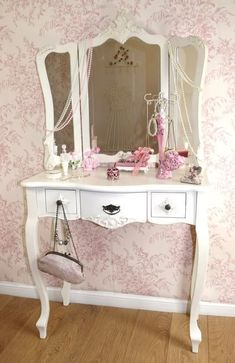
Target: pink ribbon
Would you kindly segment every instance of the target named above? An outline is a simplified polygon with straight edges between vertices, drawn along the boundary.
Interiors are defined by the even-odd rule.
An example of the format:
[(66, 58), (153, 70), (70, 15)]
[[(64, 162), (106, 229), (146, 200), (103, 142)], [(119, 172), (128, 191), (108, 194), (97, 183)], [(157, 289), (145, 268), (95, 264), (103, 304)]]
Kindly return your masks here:
[(134, 168), (132, 173), (133, 175), (137, 175), (139, 171), (140, 167), (146, 167), (148, 163), (149, 157), (150, 159), (150, 154), (152, 153), (152, 149), (147, 147), (139, 147), (134, 153), (132, 157), (131, 157), (134, 163)]

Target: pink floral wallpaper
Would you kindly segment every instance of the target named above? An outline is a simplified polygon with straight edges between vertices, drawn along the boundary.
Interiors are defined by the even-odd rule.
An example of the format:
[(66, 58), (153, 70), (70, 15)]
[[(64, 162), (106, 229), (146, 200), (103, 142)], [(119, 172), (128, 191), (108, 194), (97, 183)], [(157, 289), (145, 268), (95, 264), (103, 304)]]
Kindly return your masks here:
[[(26, 209), (23, 191), (19, 183), (23, 179), (42, 170), (43, 160), (43, 141), (45, 125), (44, 105), (34, 57), (40, 48), (57, 43), (65, 43), (96, 35), (114, 19), (121, 8), (127, 10), (137, 23), (152, 33), (169, 36), (175, 34), (184, 36), (195, 35), (202, 37), (209, 47), (209, 62), (204, 92), (202, 122), (206, 161), (211, 185), (209, 212), (210, 254), (207, 279), (202, 300), (235, 304), (235, 170), (234, 164), (235, 152), (235, 59), (234, 24), (235, 6), (233, 0), (138, 0), (134, 1), (126, 0), (107, 1), (97, 0), (0, 0), (0, 124), (1, 128), (0, 149), (0, 280), (32, 284), (26, 255), (24, 237), (24, 226), (26, 215)], [(76, 235), (76, 242), (82, 259), (85, 265), (87, 278), (80, 288), (152, 295), (166, 297), (188, 298), (189, 292), (193, 249), (189, 226), (161, 226), (146, 224), (133, 224), (113, 231), (109, 231), (85, 221), (71, 223)], [(41, 249), (45, 251), (50, 232), (50, 219), (40, 221), (40, 233)], [(47, 283), (54, 286), (61, 283), (49, 277)]]

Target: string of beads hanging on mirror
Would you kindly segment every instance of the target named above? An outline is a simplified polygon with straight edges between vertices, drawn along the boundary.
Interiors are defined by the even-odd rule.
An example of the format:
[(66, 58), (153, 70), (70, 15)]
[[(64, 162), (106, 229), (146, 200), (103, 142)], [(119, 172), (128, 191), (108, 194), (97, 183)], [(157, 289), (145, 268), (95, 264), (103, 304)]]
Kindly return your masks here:
[(193, 88), (198, 89), (196, 90), (202, 91), (202, 88), (192, 81), (188, 75), (187, 75), (182, 66), (176, 59), (177, 58), (173, 56), (173, 48), (171, 42), (171, 40), (168, 40), (168, 46), (171, 63), (172, 65), (173, 63), (174, 67), (183, 80)]
[[(67, 109), (65, 109), (65, 113), (63, 110), (60, 119), (57, 122), (53, 130), (55, 132), (62, 130), (65, 127), (70, 123), (73, 117), (73, 111), (74, 113), (77, 109), (78, 108), (81, 97), (80, 95), (74, 107), (74, 109), (75, 110), (71, 109), (68, 115), (63, 122), (63, 119), (67, 111), (69, 106), (72, 102), (72, 90), (74, 86), (75, 81), (74, 81), (71, 88), (68, 100), (68, 104), (67, 106), (67, 101), (65, 107), (67, 107)], [(92, 57), (93, 52), (93, 48), (89, 48), (88, 50), (87, 63), (87, 77), (88, 81), (89, 81), (91, 69)], [(85, 83), (84, 81), (85, 79), (83, 78), (81, 83), (81, 87), (83, 88)], [(81, 89), (80, 94), (81, 95), (83, 90), (84, 89)], [(84, 72), (84, 77), (86, 76)], [(74, 76), (74, 80), (76, 79)]]
[[(81, 81), (81, 86), (80, 95), (73, 109), (70, 110), (67, 116), (66, 115), (67, 112), (72, 102), (72, 93), (75, 84), (78, 76), (78, 74), (73, 77), (72, 78), (72, 85), (68, 96), (64, 107), (60, 116), (53, 129), (51, 130), (47, 130), (47, 132), (57, 132), (61, 130), (67, 126), (71, 121), (73, 118), (73, 114), (78, 108), (81, 97), (82, 92), (85, 84), (85, 79), (86, 75), (84, 72), (83, 78)], [(91, 71), (92, 58), (93, 52), (93, 48), (89, 48), (88, 50), (87, 57), (87, 79), (89, 82)]]
[[(177, 145), (176, 141), (175, 132), (174, 121), (173, 119), (168, 117), (168, 130), (167, 134), (166, 149), (170, 150), (174, 149), (175, 151), (177, 148), (176, 144)], [(174, 147), (172, 147), (172, 145), (170, 141), (171, 137), (172, 134), (173, 143)]]
[[(183, 132), (189, 147), (193, 155), (198, 159), (198, 155), (194, 148), (190, 139), (193, 135), (192, 126), (190, 120), (186, 99), (185, 97), (184, 86), (183, 82), (187, 83), (190, 86), (199, 92), (203, 89), (200, 87), (191, 80), (184, 70), (182, 66), (176, 58), (176, 54), (174, 54), (172, 45), (170, 39), (168, 42), (168, 46), (170, 58), (173, 80), (174, 89), (175, 93), (177, 106), (179, 115), (180, 122), (182, 126)], [(185, 113), (186, 123), (182, 114), (180, 100), (180, 96), (179, 91), (181, 94), (182, 100)], [(177, 79), (179, 79), (180, 87), (180, 91), (177, 85)], [(189, 135), (186, 129), (188, 127), (191, 135)]]

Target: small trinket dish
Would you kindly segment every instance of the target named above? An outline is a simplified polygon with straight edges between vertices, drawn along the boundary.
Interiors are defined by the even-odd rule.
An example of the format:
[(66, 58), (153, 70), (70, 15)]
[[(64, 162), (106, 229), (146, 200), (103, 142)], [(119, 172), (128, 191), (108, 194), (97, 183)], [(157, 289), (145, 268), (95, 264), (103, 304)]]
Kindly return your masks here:
[(50, 170), (52, 171), (47, 171), (46, 173), (46, 177), (50, 179), (60, 179), (62, 176), (62, 172), (59, 170)]
[(201, 174), (202, 168), (199, 166), (190, 166), (188, 170), (187, 170), (185, 174), (180, 180), (183, 183), (194, 184), (198, 185), (201, 184), (201, 179), (199, 175)]

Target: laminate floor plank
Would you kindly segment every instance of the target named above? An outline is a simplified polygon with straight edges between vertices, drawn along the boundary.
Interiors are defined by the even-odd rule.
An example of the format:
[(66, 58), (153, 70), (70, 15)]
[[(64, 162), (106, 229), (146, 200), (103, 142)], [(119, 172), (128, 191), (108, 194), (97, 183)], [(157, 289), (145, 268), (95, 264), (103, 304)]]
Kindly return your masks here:
[(199, 322), (199, 326), (202, 333), (202, 341), (199, 347), (199, 353), (192, 353), (191, 348), (191, 342), (189, 334), (189, 317), (185, 314), (178, 314), (174, 313), (172, 319), (172, 323), (170, 333), (170, 339), (168, 351), (167, 363), (208, 363), (208, 343), (207, 320), (207, 316), (200, 316)]
[(86, 341), (89, 337), (93, 328), (96, 318), (101, 309), (95, 306), (87, 305), (71, 304), (65, 308), (64, 317), (53, 333), (48, 332), (48, 344), (42, 355), (41, 354), (39, 363), (51, 363), (53, 362), (62, 363), (83, 362), (80, 358)]
[[(25, 309), (28, 310), (28, 313), (24, 320), (24, 322), (21, 327), (15, 328), (15, 333), (8, 344), (0, 354), (0, 362), (9, 363), (17, 362), (21, 363), (26, 362), (38, 362), (40, 358), (40, 348), (42, 352), (47, 345), (47, 341), (39, 339), (38, 331), (35, 324), (39, 317), (40, 308), (40, 304), (38, 300), (34, 300), (37, 304), (33, 311), (30, 311), (30, 307), (27, 301), (29, 299), (25, 299)], [(18, 309), (15, 313), (15, 319), (21, 320), (21, 311)], [(56, 324), (56, 320), (54, 318), (52, 321), (52, 325)], [(37, 356), (33, 353), (37, 350), (38, 355)], [(56, 305), (53, 304), (53, 309), (56, 309)], [(8, 329), (6, 327), (6, 332)]]
[(125, 362), (124, 357), (130, 337), (134, 328), (138, 314), (138, 310), (104, 307), (100, 307), (100, 311), (97, 317), (89, 336), (84, 343), (80, 351), (77, 351), (77, 355), (80, 359), (81, 362), (100, 362), (104, 363), (117, 362)]
[[(35, 324), (38, 317), (38, 311), (31, 315), (24, 327), (14, 338), (11, 343), (11, 347), (7, 347), (0, 356), (0, 362), (9, 363), (17, 361), (17, 363), (25, 362), (48, 363), (57, 362), (55, 363), (70, 362), (67, 356), (71, 353), (70, 345), (71, 341), (76, 344), (78, 341), (77, 336), (78, 338), (77, 330), (81, 330), (89, 319), (93, 321), (93, 312), (98, 311), (96, 307), (75, 304), (65, 307), (60, 303), (51, 302), (51, 311), (48, 329), (48, 334), (46, 339), (40, 339)], [(76, 362), (80, 362), (77, 359)]]
[(15, 298), (7, 299), (2, 294), (0, 300), (7, 302), (0, 310), (0, 327), (1, 325), (0, 334), (0, 354), (8, 346), (21, 329), (25, 324), (29, 316), (35, 311), (36, 307), (40, 308), (39, 301), (34, 299)]
[(210, 363), (234, 363), (235, 361), (235, 317), (223, 317), (209, 316), (208, 319), (209, 343), (209, 353)]
[(235, 363), (235, 318), (213, 317), (200, 316), (199, 324), (202, 331), (203, 339), (200, 345), (198, 354), (191, 353), (191, 344), (189, 336), (189, 317), (185, 314), (176, 314), (127, 309), (74, 304), (65, 307), (59, 302), (50, 302), (51, 312), (48, 327), (48, 338), (40, 339), (35, 325), (40, 313), (40, 300), (4, 296), (0, 296), (0, 363)]
[(14, 297), (9, 295), (0, 295), (0, 310), (1, 310), (9, 303), (14, 299)]
[(171, 313), (162, 313), (149, 311), (145, 311), (141, 310), (138, 314), (138, 318), (131, 337), (124, 357), (124, 360), (119, 362), (132, 363), (165, 363), (166, 361), (169, 341), (169, 337), (172, 315)]

